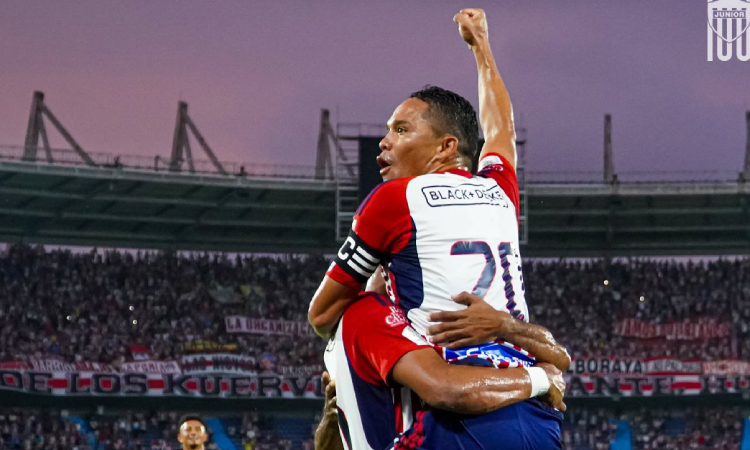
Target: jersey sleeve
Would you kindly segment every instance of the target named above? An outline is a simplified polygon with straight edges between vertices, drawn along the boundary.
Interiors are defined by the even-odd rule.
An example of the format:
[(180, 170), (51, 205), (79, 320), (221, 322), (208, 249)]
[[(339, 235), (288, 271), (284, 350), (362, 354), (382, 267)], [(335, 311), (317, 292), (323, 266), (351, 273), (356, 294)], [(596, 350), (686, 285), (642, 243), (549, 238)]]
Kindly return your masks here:
[(520, 217), (520, 200), (518, 183), (516, 173), (509, 161), (501, 155), (497, 153), (488, 153), (482, 157), (479, 163), (477, 175), (485, 178), (489, 178), (495, 181), (505, 193), (516, 208), (517, 216)]
[(362, 203), (354, 216), (351, 230), (326, 274), (334, 280), (347, 286), (358, 287), (367, 281), (388, 254), (396, 253), (407, 244), (412, 231), (412, 224), (406, 196), (406, 188), (411, 177), (383, 183), (377, 186)]
[(410, 326), (402, 309), (390, 302), (387, 298), (371, 293), (364, 293), (345, 313), (343, 321), (343, 339), (346, 351), (353, 368), (359, 376), (370, 383), (378, 385), (383, 384), (390, 385), (390, 373), (398, 361), (406, 354), (412, 351), (424, 348), (434, 348)]

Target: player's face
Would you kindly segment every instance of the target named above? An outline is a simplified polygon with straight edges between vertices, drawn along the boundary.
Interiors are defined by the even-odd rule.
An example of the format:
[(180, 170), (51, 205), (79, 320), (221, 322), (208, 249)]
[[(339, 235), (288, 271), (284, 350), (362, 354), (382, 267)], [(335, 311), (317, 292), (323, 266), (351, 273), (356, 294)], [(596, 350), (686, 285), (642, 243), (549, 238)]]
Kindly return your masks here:
[(183, 447), (183, 449), (202, 449), (208, 437), (208, 435), (205, 428), (201, 422), (197, 420), (187, 420), (180, 427), (178, 435), (178, 440)]
[(377, 161), (381, 168), (380, 173), (384, 181), (410, 176), (422, 175), (430, 172), (437, 154), (440, 150), (443, 142), (441, 137), (436, 136), (425, 115), (429, 107), (427, 103), (419, 99), (411, 98), (398, 105), (387, 123), (387, 133), (380, 143), (381, 154), (377, 157)]

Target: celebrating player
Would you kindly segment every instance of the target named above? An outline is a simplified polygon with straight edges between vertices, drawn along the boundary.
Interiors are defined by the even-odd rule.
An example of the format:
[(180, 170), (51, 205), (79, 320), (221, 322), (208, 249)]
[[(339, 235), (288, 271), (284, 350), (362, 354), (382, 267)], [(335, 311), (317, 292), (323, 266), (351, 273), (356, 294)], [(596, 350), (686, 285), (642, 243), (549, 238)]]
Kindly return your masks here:
[[(394, 303), (406, 311), (409, 321), (420, 334), (427, 335), (431, 313), (461, 310), (463, 306), (450, 300), (452, 294), (470, 290), (498, 311), (504, 311), (518, 322), (528, 322), (518, 243), (519, 194), (515, 171), (515, 136), (511, 102), (493, 59), (488, 42), (486, 21), (482, 10), (464, 10), (455, 16), (461, 34), (474, 53), (479, 73), (480, 119), (485, 135), (485, 144), (481, 151), (477, 177), (469, 173), (478, 138), (476, 114), (468, 101), (447, 90), (431, 87), (418, 91), (396, 108), (388, 123), (388, 132), (379, 145), (382, 151), (378, 159), (385, 182), (376, 187), (364, 201), (355, 215), (351, 232), (310, 303), (309, 320), (320, 335), (328, 336), (344, 311), (356, 298), (364, 282), (382, 265), (388, 293)], [(524, 347), (541, 361), (553, 363), (562, 370), (568, 369), (569, 357), (546, 330), (536, 326), (520, 326), (515, 322), (515, 338), (526, 336)], [(531, 359), (507, 346), (494, 346), (492, 351), (518, 365)], [(452, 328), (444, 337), (459, 336), (463, 330)], [(470, 339), (461, 343), (481, 344)]]
[[(309, 317), (318, 334), (328, 335), (344, 311), (355, 299), (363, 284), (382, 263), (388, 293), (394, 303), (404, 309), (409, 320), (419, 333), (427, 335), (431, 314), (443, 311), (436, 319), (448, 321), (432, 329), (453, 348), (458, 344), (480, 344), (490, 338), (511, 334), (541, 361), (553, 362), (564, 371), (570, 363), (569, 357), (544, 328), (523, 323), (528, 320), (518, 249), (518, 188), (515, 173), (515, 137), (511, 103), (490, 51), (484, 14), (482, 10), (463, 10), (455, 18), (462, 36), (474, 53), (479, 73), (480, 119), (487, 140), (480, 154), (478, 175), (474, 177), (468, 172), (477, 143), (476, 116), (469, 102), (452, 92), (433, 87), (415, 93), (398, 107), (388, 122), (388, 133), (381, 142), (381, 154), (378, 159), (385, 182), (374, 189), (355, 215), (351, 232), (311, 302)], [(527, 366), (534, 363), (534, 358), (513, 344), (492, 342), (473, 348), (444, 353), (447, 360), (458, 362), (486, 361), (497, 367)], [(473, 334), (468, 311), (482, 307), (483, 301), (475, 299), (466, 312), (456, 312), (461, 306), (448, 300), (451, 293), (470, 289), (496, 310), (506, 312), (509, 332), (489, 334)], [(525, 402), (512, 406), (516, 418), (529, 415), (550, 423), (548, 428), (556, 434), (545, 448), (554, 448), (555, 438), (559, 446), (559, 416), (544, 416), (548, 411), (538, 402)], [(485, 424), (504, 420), (497, 412), (482, 416)], [(476, 435), (482, 433), (481, 425), (474, 423)]]

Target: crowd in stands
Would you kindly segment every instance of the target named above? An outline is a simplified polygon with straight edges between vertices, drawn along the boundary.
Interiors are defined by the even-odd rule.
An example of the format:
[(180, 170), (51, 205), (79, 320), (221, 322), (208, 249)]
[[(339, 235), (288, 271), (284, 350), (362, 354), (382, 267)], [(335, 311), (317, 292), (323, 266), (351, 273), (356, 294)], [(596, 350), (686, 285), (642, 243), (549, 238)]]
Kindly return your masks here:
[[(524, 279), (533, 322), (547, 326), (571, 354), (583, 356), (605, 356), (613, 354), (638, 357), (651, 356), (672, 356), (684, 359), (716, 360), (733, 358), (750, 359), (750, 259), (698, 262), (632, 260), (607, 263), (601, 260), (565, 262), (532, 262), (524, 265)], [(731, 322), (733, 337), (686, 341), (660, 339), (645, 340), (620, 336), (616, 333), (613, 325), (625, 317), (660, 324), (710, 318), (720, 322)]]
[[(71, 414), (53, 410), (33, 411), (17, 409), (7, 409), (0, 407), (0, 450), (177, 450), (181, 448), (177, 440), (179, 420), (182, 414), (172, 411), (134, 412), (86, 413), (77, 415), (76, 420), (71, 419)], [(279, 435), (270, 424), (272, 418), (259, 416), (256, 411), (237, 417), (229, 416), (221, 419), (226, 434), (238, 450), (313, 450), (313, 426), (309, 435), (297, 442)], [(206, 449), (217, 450), (217, 445), (210, 437)]]
[(737, 408), (715, 408), (691, 408), (681, 411), (661, 409), (644, 409), (629, 414), (630, 426), (633, 432), (633, 450), (739, 450), (743, 431), (743, 417), (746, 413)]
[[(607, 409), (578, 407), (567, 413), (562, 429), (563, 450), (608, 450), (616, 438), (619, 423), (627, 423), (630, 429), (632, 450), (739, 450), (743, 431), (743, 418), (750, 412), (736, 407), (712, 408), (693, 407), (668, 409), (646, 408), (616, 412)], [(77, 424), (69, 417), (63, 417), (59, 411), (34, 411), (0, 408), (0, 450), (176, 450), (180, 448), (176, 439), (180, 414), (175, 412), (112, 412), (105, 414), (80, 414)], [(310, 435), (293, 441), (272, 428), (273, 416), (250, 412), (237, 417), (223, 417), (221, 421), (228, 436), (238, 450), (314, 450), (312, 437), (315, 423), (311, 421)], [(217, 444), (210, 439), (206, 448), (217, 450)]]
[(17, 245), (11, 245), (0, 256), (0, 361), (16, 361), (32, 358), (56, 357), (71, 362), (79, 360), (118, 364), (133, 359), (131, 345), (147, 348), (151, 360), (176, 360), (184, 352), (184, 344), (200, 338), (222, 344), (237, 343), (237, 352), (254, 357), (282, 365), (307, 365), (319, 363), (326, 343), (319, 339), (298, 340), (290, 337), (226, 334), (223, 317), (233, 314), (259, 318), (305, 321), (309, 297), (326, 268), (326, 261), (319, 257), (230, 257), (223, 255), (178, 256), (159, 253), (105, 252), (76, 253)]
[(58, 414), (0, 409), (0, 450), (90, 450), (75, 424), (63, 420)]
[(564, 450), (609, 450), (611, 441), (614, 440), (616, 431), (616, 422), (612, 421), (611, 414), (604, 410), (600, 409), (574, 409), (565, 415), (562, 431), (562, 440)]
[[(256, 357), (260, 370), (272, 370), (275, 364), (294, 366), (320, 364), (325, 343), (322, 339), (238, 334), (230, 334), (225, 331), (224, 316), (235, 314), (258, 318), (305, 321), (308, 303), (329, 262), (319, 256), (269, 256), (181, 255), (147, 252), (114, 251), (81, 253), (10, 244), (0, 255), (0, 361), (15, 361), (27, 358), (54, 357), (68, 361), (83, 360), (117, 364), (133, 359), (130, 345), (145, 347), (151, 360), (177, 360), (185, 351), (185, 343), (201, 338), (221, 344), (237, 344), (237, 352)], [(527, 262), (524, 266), (526, 292), (533, 322), (547, 326), (573, 355), (670, 356), (707, 359), (750, 358), (750, 259), (689, 262), (634, 260), (609, 263), (600, 260), (582, 261)], [(613, 325), (621, 318), (634, 318), (655, 323), (697, 319), (702, 317), (731, 322), (733, 337), (686, 342), (661, 340), (650, 342), (616, 335)]]

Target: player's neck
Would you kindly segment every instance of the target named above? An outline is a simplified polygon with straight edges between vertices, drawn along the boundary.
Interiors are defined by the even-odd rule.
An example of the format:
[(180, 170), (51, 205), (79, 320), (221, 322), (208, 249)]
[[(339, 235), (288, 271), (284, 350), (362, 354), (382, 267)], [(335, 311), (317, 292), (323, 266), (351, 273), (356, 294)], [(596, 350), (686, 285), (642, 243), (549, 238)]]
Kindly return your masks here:
[(451, 170), (463, 170), (468, 171), (468, 167), (464, 164), (458, 161), (454, 161), (447, 163), (443, 163), (438, 165), (428, 172), (429, 173), (443, 172)]

